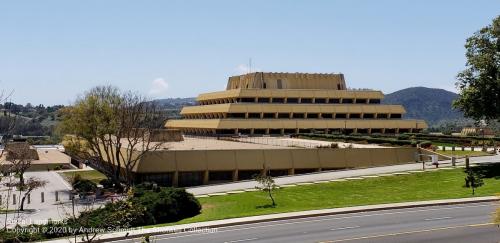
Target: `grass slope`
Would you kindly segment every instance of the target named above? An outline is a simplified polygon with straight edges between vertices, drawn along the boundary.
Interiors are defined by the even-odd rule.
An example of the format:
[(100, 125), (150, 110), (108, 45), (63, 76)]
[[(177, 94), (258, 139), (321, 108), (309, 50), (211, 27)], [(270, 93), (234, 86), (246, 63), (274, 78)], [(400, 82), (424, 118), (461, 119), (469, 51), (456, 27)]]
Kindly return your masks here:
[(73, 177), (78, 174), (80, 175), (82, 179), (87, 179), (92, 181), (98, 184), (102, 179), (106, 179), (107, 177), (103, 174), (96, 170), (89, 170), (85, 171), (77, 171), (63, 172), (59, 172), (65, 180), (71, 183)]
[[(274, 208), (269, 206), (270, 201), (264, 192), (249, 192), (224, 196), (218, 196), (199, 199), (203, 209), (200, 215), (174, 223), (179, 224), (240, 217), (278, 213), (308, 210), (389, 203), (429, 200), (472, 197), (470, 188), (464, 188), (464, 176), (463, 169), (453, 169), (386, 177), (372, 178), (361, 180), (308, 185), (279, 189), (275, 195), (278, 206)], [(484, 180), (485, 185), (477, 190), (475, 196), (486, 196), (495, 195), (500, 192), (500, 166), (488, 167), (489, 174)]]
[(491, 154), (481, 151), (465, 151), (457, 150), (453, 151), (449, 150), (444, 151), (440, 150), (437, 150), (436, 152), (441, 154), (451, 156), (464, 157), (467, 155), (472, 157), (479, 156), (486, 156), (491, 155)]

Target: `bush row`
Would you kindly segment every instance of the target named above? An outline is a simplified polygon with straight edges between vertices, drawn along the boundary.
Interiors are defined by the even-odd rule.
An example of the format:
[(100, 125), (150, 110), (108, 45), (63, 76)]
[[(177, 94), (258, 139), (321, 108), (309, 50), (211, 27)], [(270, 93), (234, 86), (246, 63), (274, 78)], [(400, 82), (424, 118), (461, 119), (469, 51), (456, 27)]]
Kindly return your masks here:
[(321, 134), (306, 133), (302, 134), (298, 134), (299, 137), (303, 137), (317, 139), (327, 140), (340, 141), (339, 140), (347, 142), (362, 142), (366, 141), (367, 143), (382, 144), (388, 144), (398, 146), (415, 146), (419, 144), (423, 147), (427, 147), (431, 145), (430, 141), (410, 139), (405, 137), (395, 137), (391, 138), (387, 137), (376, 137), (361, 135), (353, 134), (349, 135), (335, 134)]

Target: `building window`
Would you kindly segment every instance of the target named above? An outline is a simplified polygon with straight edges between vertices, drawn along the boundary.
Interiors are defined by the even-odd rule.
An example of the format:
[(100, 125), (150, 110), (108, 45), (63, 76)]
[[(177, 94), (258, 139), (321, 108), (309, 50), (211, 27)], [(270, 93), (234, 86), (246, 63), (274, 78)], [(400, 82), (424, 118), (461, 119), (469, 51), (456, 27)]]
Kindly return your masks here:
[(260, 113), (248, 113), (248, 118), (255, 119), (256, 118), (260, 118)]
[(340, 99), (329, 99), (329, 103), (337, 104), (340, 103)]
[(375, 114), (371, 113), (365, 113), (364, 115), (363, 113), (363, 118), (366, 119), (373, 119), (375, 116)]
[(361, 118), (361, 114), (359, 113), (353, 113), (349, 115), (349, 118), (352, 119), (360, 119)]
[(266, 89), (267, 87), (266, 83), (263, 83), (263, 89)]
[(210, 171), (209, 174), (209, 180), (212, 181), (231, 181), (232, 179), (233, 172), (231, 171)]
[(240, 119), (245, 118), (245, 113), (228, 113), (227, 116), (227, 118), (236, 118)]
[(352, 104), (353, 103), (353, 99), (343, 99), (342, 102), (344, 104)]
[(259, 98), (258, 99), (258, 103), (270, 103), (270, 98), (266, 98), (263, 97)]
[(241, 98), (241, 102), (251, 103), (255, 102), (255, 98)]
[(278, 118), (281, 119), (286, 119), (290, 118), (290, 114), (288, 113), (278, 113)]
[(379, 99), (370, 99), (369, 102), (369, 104), (380, 104), (381, 100)]
[(301, 119), (304, 118), (305, 114), (303, 113), (293, 113), (293, 118), (297, 119)]
[(307, 118), (317, 118), (315, 119), (319, 118), (319, 114), (317, 113), (308, 113), (307, 116)]
[(392, 119), (398, 119), (402, 118), (402, 114), (391, 114), (390, 117)]
[(263, 118), (267, 119), (274, 118), (275, 118), (275, 113), (263, 113)]
[(279, 79), (277, 81), (277, 87), (278, 89), (282, 89), (282, 81), (283, 80)]
[(377, 118), (382, 119), (387, 119), (388, 118), (388, 114), (377, 114)]
[(335, 113), (335, 118), (339, 119), (343, 119), (347, 118), (347, 114), (343, 113), (337, 113), (336, 115)]
[(357, 129), (357, 133), (362, 134), (368, 134), (369, 132), (369, 130), (367, 129)]
[(273, 98), (272, 101), (272, 103), (284, 103), (285, 99), (283, 98)]
[(287, 98), (287, 103), (298, 103), (298, 98)]
[(367, 99), (356, 99), (356, 104), (366, 104), (367, 103)]
[(312, 103), (312, 98), (302, 98), (301, 101), (301, 103)]
[(324, 98), (316, 98), (315, 101), (315, 103), (320, 104), (322, 104), (326, 103), (326, 99)]
[(322, 113), (321, 117), (322, 115), (322, 118), (330, 118), (330, 119), (334, 117), (332, 115), (334, 114), (330, 113)]

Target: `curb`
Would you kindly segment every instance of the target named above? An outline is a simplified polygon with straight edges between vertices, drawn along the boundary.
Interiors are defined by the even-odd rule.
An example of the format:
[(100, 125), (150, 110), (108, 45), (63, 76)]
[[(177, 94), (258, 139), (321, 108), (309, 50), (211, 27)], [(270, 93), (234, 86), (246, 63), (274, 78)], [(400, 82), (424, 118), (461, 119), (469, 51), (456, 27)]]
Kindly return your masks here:
[[(370, 208), (361, 208), (347, 209), (343, 211), (323, 212), (313, 212), (316, 211), (322, 211), (320, 210), (311, 210), (311, 214), (293, 215), (282, 215), (280, 218), (280, 214), (291, 214), (289, 213), (271, 214), (266, 216), (273, 216), (275, 217), (264, 219), (257, 219), (239, 222), (217, 223), (210, 225), (200, 226), (199, 228), (207, 227), (212, 228), (220, 228), (225, 227), (259, 223), (294, 219), (298, 219), (334, 215), (340, 215), (354, 213), (368, 212), (410, 208), (418, 208), (430, 206), (458, 205), (462, 204), (492, 202), (500, 201), (500, 197), (490, 196), (489, 197), (471, 198), (470, 200), (456, 199), (444, 200), (420, 201), (405, 203), (395, 203), (398, 204), (407, 204), (405, 205), (394, 205), (386, 204), (374, 205)], [(146, 236), (166, 235), (176, 233), (165, 229), (165, 232), (157, 231), (159, 232), (146, 233), (124, 236), (111, 237), (109, 238), (95, 240), (95, 242), (109, 242), (119, 240), (133, 239)], [(168, 227), (183, 226), (181, 225), (167, 226)], [(366, 206), (357, 206), (360, 207), (370, 207), (370, 205)], [(339, 210), (343, 208), (335, 208)], [(267, 215), (259, 215), (263, 217)], [(204, 223), (208, 223), (211, 221), (207, 221)], [(189, 229), (193, 227), (185, 227)], [(307, 210), (302, 212), (308, 212)], [(297, 213), (296, 211), (291, 213)], [(252, 217), (258, 217), (257, 215)]]

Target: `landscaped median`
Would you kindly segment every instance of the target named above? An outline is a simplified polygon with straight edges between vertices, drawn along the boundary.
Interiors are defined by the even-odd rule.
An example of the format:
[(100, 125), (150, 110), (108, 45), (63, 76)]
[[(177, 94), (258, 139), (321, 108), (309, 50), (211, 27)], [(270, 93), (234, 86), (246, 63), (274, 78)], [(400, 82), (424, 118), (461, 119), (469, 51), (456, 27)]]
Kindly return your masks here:
[[(269, 198), (265, 193), (257, 191), (199, 198), (202, 208), (202, 214), (174, 223), (181, 224), (233, 218), (269, 214), (331, 208), (337, 208), (355, 206), (405, 202), (472, 197), (470, 188), (464, 188), (464, 179), (465, 175), (462, 168), (429, 171), (420, 173), (398, 173), (390, 175), (384, 175), (377, 177), (370, 176), (362, 179), (342, 180), (338, 181), (288, 187), (283, 187), (275, 192), (277, 207), (271, 207)], [(476, 190), (476, 197), (497, 195), (500, 191), (500, 164), (485, 166), (484, 186)], [(149, 227), (162, 226), (157, 225)]]
[(486, 152), (480, 151), (470, 151), (454, 150), (456, 151), (448, 150), (443, 151), (441, 150), (437, 150), (436, 152), (443, 155), (450, 156), (456, 156), (454, 157), (462, 158), (466, 156), (472, 157), (483, 156), (491, 156), (492, 154)]

